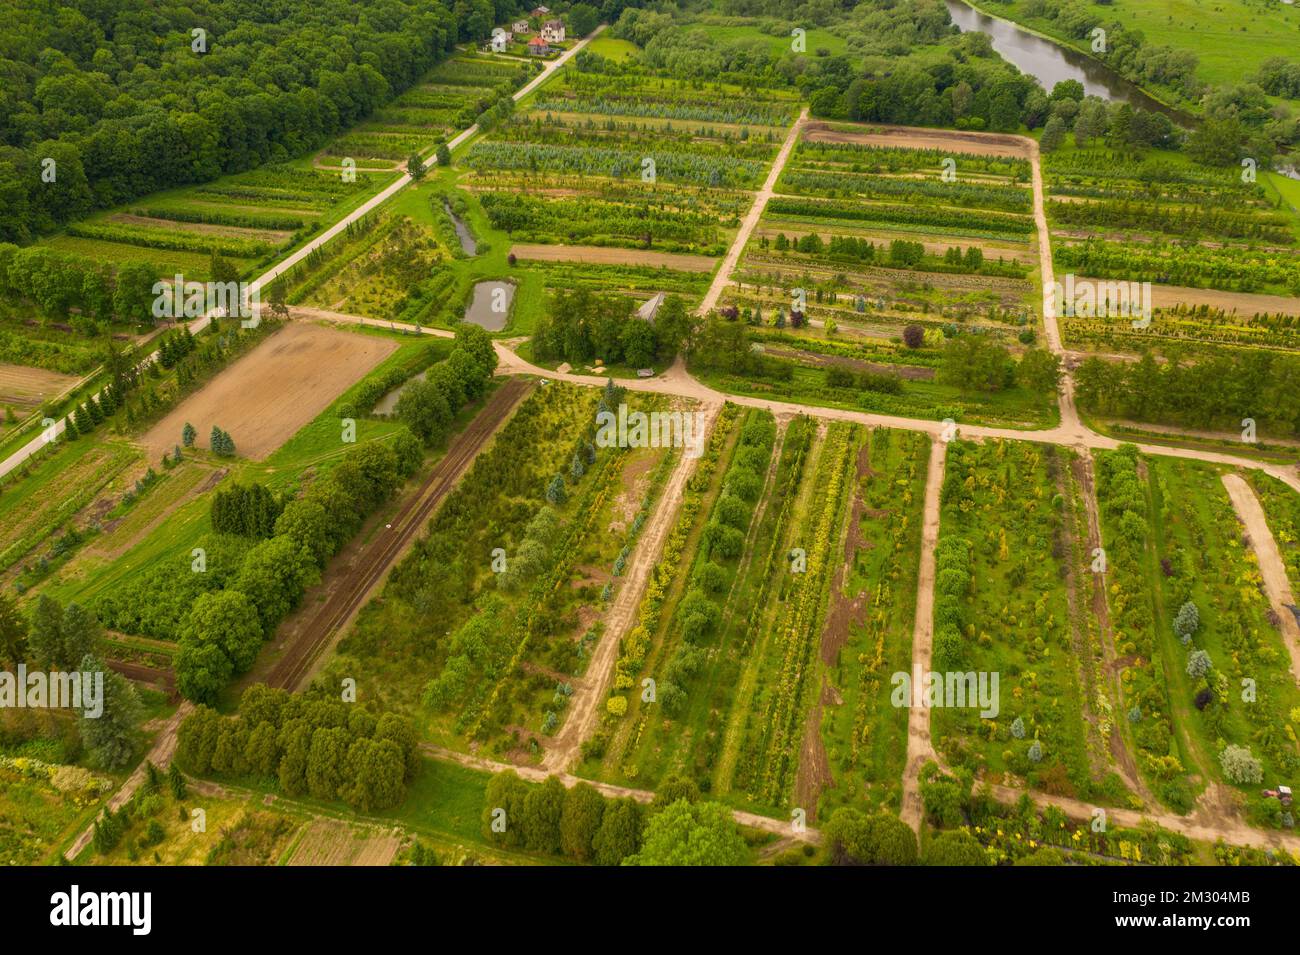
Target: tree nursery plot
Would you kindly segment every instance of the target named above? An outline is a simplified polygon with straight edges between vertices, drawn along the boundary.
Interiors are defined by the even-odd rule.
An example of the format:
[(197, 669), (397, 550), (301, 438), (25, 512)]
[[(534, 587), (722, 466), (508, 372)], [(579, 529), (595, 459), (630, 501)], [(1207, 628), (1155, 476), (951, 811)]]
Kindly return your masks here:
[[(851, 3), (452, 0), (11, 0), (0, 48), (0, 861), (16, 865), (393, 867), (383, 892), (415, 884), (398, 868), (491, 866), (773, 866), (857, 868), (873, 897), (903, 917), (924, 904), (901, 867), (1072, 867), (1071, 892), (1115, 891), (1106, 906), (1075, 906), (1073, 929), (1184, 910), (1141, 896), (1115, 867), (1223, 866), (1223, 912), (1264, 923), (1273, 897), (1240, 872), (1300, 864), (1292, 790), (1300, 781), (1300, 184), (1300, 60), (1294, 4), (1255, 0), (855, 0)], [(1061, 906), (1061, 880), (1049, 875), (1003, 886), (995, 874), (944, 895), (954, 919), (1015, 895), (1027, 930)], [(327, 924), (300, 904), (301, 874), (284, 873), (275, 892), (245, 893), (243, 909), (280, 906), (304, 940)], [(258, 322), (229, 310), (256, 292)]]
[(800, 766), (800, 806), (817, 807), (817, 819), (829, 819), (835, 808), (860, 802), (886, 809), (895, 808), (906, 749), (907, 710), (891, 703), (892, 675), (910, 670), (921, 525), (930, 443), (923, 435), (875, 427), (858, 453), (842, 563), (837, 567), (820, 652), (824, 688), (809, 725), (823, 754), (820, 763)]
[[(1056, 447), (991, 439), (982, 443), (955, 443), (949, 445), (943, 490), (943, 510), (936, 562), (933, 670), (941, 674), (973, 674), (960, 695), (946, 686), (942, 705), (932, 716), (937, 751), (947, 762), (994, 778), (1021, 777), (1037, 788), (1064, 794), (1090, 793), (1091, 781), (1085, 753), (1079, 666), (1070, 637), (1062, 543), (1063, 502), (1056, 488), (1057, 470), (1066, 465)], [(991, 681), (996, 674), (1001, 685), (996, 695), (978, 680)]]

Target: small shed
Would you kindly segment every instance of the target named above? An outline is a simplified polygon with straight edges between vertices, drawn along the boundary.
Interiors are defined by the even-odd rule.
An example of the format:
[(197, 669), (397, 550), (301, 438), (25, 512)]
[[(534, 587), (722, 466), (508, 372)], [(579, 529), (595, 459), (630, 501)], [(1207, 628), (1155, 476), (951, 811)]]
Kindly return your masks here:
[(636, 312), (636, 316), (641, 319), (652, 322), (656, 315), (666, 296), (666, 293), (661, 291), (650, 298), (639, 307)]

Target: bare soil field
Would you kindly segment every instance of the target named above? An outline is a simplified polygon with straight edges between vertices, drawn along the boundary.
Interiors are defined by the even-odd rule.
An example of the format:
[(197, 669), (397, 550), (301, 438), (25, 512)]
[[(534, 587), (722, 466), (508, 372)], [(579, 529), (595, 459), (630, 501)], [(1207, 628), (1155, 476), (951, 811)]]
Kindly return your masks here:
[(530, 244), (516, 244), (510, 250), (517, 258), (536, 261), (571, 261), (595, 264), (608, 264), (667, 268), (678, 271), (706, 273), (711, 272), (717, 262), (715, 258), (706, 256), (657, 252), (647, 250), (586, 246)]
[(862, 145), (917, 149), (944, 149), (971, 154), (1019, 158), (1029, 158), (1031, 148), (1022, 137), (1012, 135), (880, 125), (863, 126), (861, 132), (832, 128), (831, 123), (813, 122), (805, 126), (804, 138), (811, 142), (854, 143)]
[[(1258, 313), (1280, 313), (1300, 316), (1300, 298), (1254, 293), (1223, 291), (1152, 283), (1151, 290), (1153, 308), (1165, 308), (1179, 304), (1192, 305), (1203, 305), (1235, 312), (1239, 315), (1248, 317)], [(1110, 280), (1093, 278), (1075, 280), (1102, 283)]]
[(288, 231), (253, 228), (206, 223), (198, 223), (137, 215), (129, 213), (118, 213), (108, 217), (107, 221), (130, 225), (137, 225), (173, 229), (204, 234), (260, 240), (276, 244), (286, 241), (293, 233)]
[(210, 381), (204, 388), (184, 400), (141, 439), (153, 460), (176, 444), (186, 421), (198, 429), (198, 446), (206, 448), (211, 428), (216, 424), (230, 433), (240, 456), (256, 460), (264, 459), (329, 405), (336, 397), (398, 347), (396, 342), (315, 325), (291, 324), (271, 336)]
[(317, 819), (307, 828), (286, 864), (292, 866), (348, 865), (353, 866), (388, 866), (401, 847), (402, 838), (393, 831), (355, 828), (334, 820)]
[(0, 407), (11, 406), (17, 410), (39, 406), (44, 401), (52, 398), (66, 390), (78, 381), (77, 377), (34, 367), (6, 364), (0, 364)]

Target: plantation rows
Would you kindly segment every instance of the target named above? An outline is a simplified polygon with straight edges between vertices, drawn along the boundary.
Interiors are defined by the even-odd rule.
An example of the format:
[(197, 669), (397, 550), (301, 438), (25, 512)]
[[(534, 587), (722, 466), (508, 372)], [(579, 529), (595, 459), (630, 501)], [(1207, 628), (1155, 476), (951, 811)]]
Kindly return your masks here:
[(1055, 223), (1090, 229), (1101, 228), (1141, 230), (1183, 236), (1223, 237), (1256, 240), (1281, 244), (1292, 244), (1294, 240), (1288, 221), (1279, 215), (1264, 215), (1220, 209), (1121, 200), (1090, 202), (1051, 202), (1048, 206), (1049, 215)]
[[(862, 798), (883, 808), (894, 808), (906, 754), (907, 710), (890, 704), (891, 674), (910, 671), (911, 649), (929, 442), (923, 433), (874, 428), (857, 467), (860, 475), (851, 511), (845, 555), (851, 562), (851, 570), (833, 591), (826, 636), (834, 655), (826, 662), (844, 702), (824, 715), (821, 732), (836, 779), (836, 786), (824, 793), (824, 800), (855, 806)], [(819, 806), (819, 819), (830, 814)]]
[(214, 251), (237, 258), (257, 259), (272, 254), (279, 247), (259, 240), (176, 230), (110, 223), (99, 224), (75, 223), (68, 226), (66, 232), (71, 236), (132, 245), (146, 248), (177, 251), (202, 252)]
[(1130, 317), (1074, 316), (1061, 318), (1070, 341), (1094, 346), (1103, 351), (1111, 347), (1142, 348), (1154, 338), (1193, 342), (1287, 349), (1300, 346), (1300, 316), (1279, 313), (1244, 316), (1202, 304), (1198, 306), (1182, 305), (1154, 310), (1150, 327), (1136, 330)]
[(550, 98), (539, 97), (532, 107), (536, 112), (563, 112), (615, 116), (640, 117), (759, 126), (777, 126), (786, 124), (792, 116), (789, 104), (770, 104), (758, 102), (733, 103), (728, 104), (702, 99), (692, 101), (673, 96), (657, 98), (638, 93), (623, 95), (606, 93), (598, 96), (573, 95)]
[(834, 220), (883, 224), (905, 224), (943, 232), (959, 233), (978, 237), (1007, 235), (1026, 238), (1033, 232), (1033, 219), (999, 213), (970, 211), (923, 206), (877, 204), (822, 201), (811, 199), (776, 196), (769, 203), (765, 212), (772, 217), (793, 218), (797, 221), (821, 221)]
[(1086, 242), (1058, 244), (1054, 248), (1054, 263), (1059, 274), (1069, 271), (1079, 274), (1131, 281), (1140, 281), (1247, 292), (1264, 292), (1300, 296), (1300, 256), (1289, 256), (1264, 250), (1237, 248), (1186, 247), (1172, 244), (1113, 243), (1090, 238)]
[(825, 163), (856, 173), (901, 173), (923, 171), (938, 174), (945, 159), (955, 158), (959, 175), (972, 172), (1027, 181), (1031, 171), (1028, 160), (1022, 159), (963, 153), (955, 157), (947, 150), (880, 146), (852, 143), (820, 142), (803, 139), (796, 148), (793, 161), (802, 166)]
[(836, 198), (854, 196), (871, 199), (911, 199), (972, 208), (985, 208), (1013, 212), (1029, 211), (1032, 204), (1032, 194), (1029, 190), (1013, 186), (1001, 186), (959, 181), (949, 183), (934, 179), (885, 178), (875, 175), (819, 170), (796, 167), (783, 172), (779, 189), (801, 195), (822, 195)]
[[(639, 178), (642, 174), (644, 153), (608, 148), (505, 142), (478, 142), (462, 160), (462, 166), (477, 171), (501, 169), (540, 172), (557, 172), (607, 176), (615, 178)], [(656, 178), (664, 181), (690, 183), (701, 185), (745, 187), (757, 183), (765, 167), (761, 162), (735, 159), (724, 155), (712, 156), (693, 153), (657, 152), (650, 156), (654, 161)]]
[(936, 551), (933, 669), (939, 672), (1000, 673), (1000, 712), (987, 714), (967, 697), (966, 705), (946, 705), (932, 712), (932, 728), (938, 749), (953, 766), (1028, 778), (1033, 786), (1058, 794), (1091, 797), (1092, 783), (1084, 745), (1077, 657), (1073, 654), (1068, 605), (1062, 584), (1063, 528), (1058, 480), (1063, 463), (1055, 447), (999, 440), (980, 444), (950, 443), (942, 493), (941, 534)]
[(809, 692), (819, 691), (807, 681), (819, 645), (832, 569), (842, 523), (850, 469), (862, 436), (858, 425), (832, 424), (819, 451), (813, 485), (817, 492), (803, 503), (805, 520), (797, 524), (804, 532), (793, 539), (806, 557), (806, 567), (800, 568), (786, 556), (791, 572), (780, 578), (780, 596), (763, 651), (769, 663), (772, 682), (762, 687), (755, 711), (758, 720), (746, 739), (744, 772), (738, 774), (737, 782), (747, 787), (750, 798), (771, 805), (781, 805), (788, 793), (798, 764), (798, 755)]
[(522, 241), (556, 241), (583, 244), (624, 245), (673, 251), (721, 254), (723, 246), (715, 215), (687, 210), (664, 204), (629, 205), (591, 198), (543, 199), (511, 192), (484, 193), (480, 198), (491, 225)]

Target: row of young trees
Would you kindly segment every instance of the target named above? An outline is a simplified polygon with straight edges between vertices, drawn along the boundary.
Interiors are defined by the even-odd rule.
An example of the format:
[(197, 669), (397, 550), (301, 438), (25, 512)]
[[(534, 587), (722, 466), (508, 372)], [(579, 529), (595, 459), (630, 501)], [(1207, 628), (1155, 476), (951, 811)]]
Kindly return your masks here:
[(595, 865), (690, 866), (744, 865), (749, 861), (750, 851), (725, 805), (701, 801), (698, 787), (690, 779), (671, 777), (659, 788), (652, 803), (644, 806), (630, 798), (608, 799), (587, 782), (568, 789), (553, 775), (541, 784), (529, 784), (511, 770), (494, 775), (487, 786), (482, 814), (482, 833), (489, 842), (503, 847), (565, 857)]
[[(361, 521), (418, 467), (423, 455), (416, 437), (404, 430), (391, 443), (371, 442), (349, 450), (327, 475), (313, 482), (301, 496), (285, 504), (274, 524), (274, 535), (254, 545), (244, 555), (237, 574), (224, 588), (201, 592), (179, 626), (179, 647), (175, 660), (177, 687), (184, 697), (199, 702), (212, 702), (232, 676), (248, 670), (264, 642), (297, 604), (306, 588), (315, 583), (324, 564), (359, 528)], [(244, 526), (257, 525), (258, 517), (250, 510), (248, 514), (232, 512), (231, 522)]]
[(201, 704), (182, 722), (178, 734), (177, 760), (196, 775), (271, 778), (285, 795), (342, 801), (360, 812), (383, 810), (399, 805), (420, 767), (417, 736), (409, 721), (393, 713), (376, 715), (358, 704), (344, 702), (317, 689), (298, 695), (257, 684), (243, 693), (236, 714), (227, 718)]
[(72, 322), (74, 328), (86, 335), (93, 335), (102, 324), (112, 321), (152, 322), (153, 287), (162, 269), (144, 262), (124, 262), (113, 267), (71, 254), (57, 252), (43, 246), (19, 247), (11, 243), (0, 242), (0, 294), (30, 302), (47, 318), (64, 318), (75, 312)]

